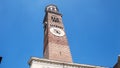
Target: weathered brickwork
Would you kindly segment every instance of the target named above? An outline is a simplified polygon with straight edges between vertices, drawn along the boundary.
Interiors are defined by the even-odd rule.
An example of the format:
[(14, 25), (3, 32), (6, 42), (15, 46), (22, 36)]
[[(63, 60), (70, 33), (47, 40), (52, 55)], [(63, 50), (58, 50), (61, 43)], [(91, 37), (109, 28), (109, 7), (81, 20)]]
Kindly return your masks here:
[(49, 59), (61, 61), (67, 62), (71, 62), (72, 59), (70, 55), (71, 55), (70, 52), (69, 47), (67, 46), (61, 45), (50, 43), (49, 42), (50, 47), (49, 45), (49, 51), (50, 55), (49, 53)]
[[(57, 36), (53, 34), (50, 32), (50, 28), (54, 27), (57, 28), (58, 28), (64, 31), (65, 33), (64, 27), (62, 21), (62, 15), (61, 14), (57, 12), (58, 13), (49, 12), (47, 9), (46, 11), (46, 15), (45, 16), (44, 23), (47, 23), (44, 25), (46, 25), (44, 29), (45, 29), (44, 36), (45, 34), (44, 39), (44, 58), (55, 60), (57, 60), (65, 62), (72, 62), (72, 59), (69, 47), (66, 36), (66, 34), (63, 36)], [(51, 19), (54, 19), (55, 16), (57, 21)]]

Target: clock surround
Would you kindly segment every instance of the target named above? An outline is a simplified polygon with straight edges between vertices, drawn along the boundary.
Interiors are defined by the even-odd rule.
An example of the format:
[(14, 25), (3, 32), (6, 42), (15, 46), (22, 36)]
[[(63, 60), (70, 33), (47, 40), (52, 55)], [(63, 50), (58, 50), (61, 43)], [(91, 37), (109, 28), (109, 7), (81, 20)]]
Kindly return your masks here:
[(56, 36), (59, 36), (60, 37), (65, 35), (64, 31), (62, 29), (54, 27), (51, 27), (50, 30), (50, 32)]

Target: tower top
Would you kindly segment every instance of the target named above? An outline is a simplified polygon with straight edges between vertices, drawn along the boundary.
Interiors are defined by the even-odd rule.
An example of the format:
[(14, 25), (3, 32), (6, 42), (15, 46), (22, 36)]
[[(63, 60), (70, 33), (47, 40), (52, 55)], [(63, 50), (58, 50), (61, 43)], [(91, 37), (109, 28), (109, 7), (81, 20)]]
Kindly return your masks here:
[(51, 12), (58, 13), (59, 11), (59, 10), (56, 5), (52, 4), (51, 4), (47, 6), (46, 5), (45, 12)]

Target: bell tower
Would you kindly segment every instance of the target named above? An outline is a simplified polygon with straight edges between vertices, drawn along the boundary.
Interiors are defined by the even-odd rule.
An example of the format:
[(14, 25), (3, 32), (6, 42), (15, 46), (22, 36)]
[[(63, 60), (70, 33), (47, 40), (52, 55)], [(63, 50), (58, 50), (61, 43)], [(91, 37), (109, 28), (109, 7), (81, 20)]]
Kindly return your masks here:
[(44, 23), (44, 48), (43, 55), (44, 53), (44, 58), (52, 60), (55, 60), (65, 62), (72, 62), (72, 59), (71, 54), (67, 40), (65, 31), (62, 20), (62, 14), (60, 14), (58, 9), (56, 5), (48, 5), (45, 9), (45, 15), (43, 23)]
[(30, 68), (105, 68), (107, 67), (97, 66), (96, 66), (84, 64), (73, 63), (72, 60), (72, 59), (69, 47), (67, 40), (65, 31), (62, 20), (62, 14), (60, 14), (58, 9), (56, 5), (48, 5), (45, 9), (45, 15), (43, 23), (44, 25), (44, 48), (43, 55), (44, 53), (44, 58), (31, 57), (31, 59), (29, 61)]

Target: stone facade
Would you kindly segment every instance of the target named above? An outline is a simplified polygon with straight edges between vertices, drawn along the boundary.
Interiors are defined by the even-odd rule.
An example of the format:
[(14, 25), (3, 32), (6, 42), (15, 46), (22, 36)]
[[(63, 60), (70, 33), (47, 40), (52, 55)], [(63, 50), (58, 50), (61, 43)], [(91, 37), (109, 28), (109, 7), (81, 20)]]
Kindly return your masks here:
[(30, 68), (108, 68), (106, 67), (96, 66), (84, 64), (70, 63), (63, 62), (59, 61), (52, 60), (44, 59), (34, 57), (33, 56), (29, 62)]

